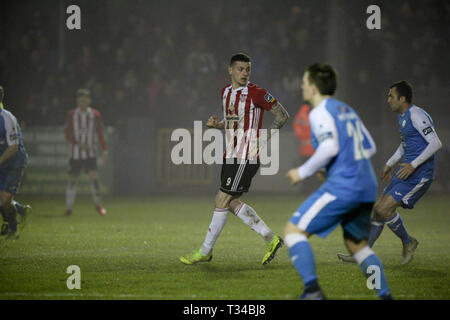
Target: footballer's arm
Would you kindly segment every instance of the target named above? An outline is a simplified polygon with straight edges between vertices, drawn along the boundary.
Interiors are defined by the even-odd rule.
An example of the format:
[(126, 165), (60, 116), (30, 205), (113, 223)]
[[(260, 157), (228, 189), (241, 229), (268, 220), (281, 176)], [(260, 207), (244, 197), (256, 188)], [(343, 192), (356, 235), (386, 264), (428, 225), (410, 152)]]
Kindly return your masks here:
[[(273, 106), (271, 110), (270, 111), (275, 117), (275, 118), (272, 123), (270, 129), (280, 130), (285, 124), (289, 118), (289, 115), (285, 108), (277, 101)], [(268, 130), (267, 140), (271, 139), (271, 130)]]
[(300, 167), (289, 170), (286, 176), (291, 184), (295, 184), (311, 176), (327, 165), (339, 152), (339, 143), (336, 125), (332, 116), (324, 109), (318, 110), (316, 109), (310, 113), (310, 122), (312, 131), (318, 139), (319, 145), (312, 156)]
[(428, 144), (426, 148), (422, 152), (422, 153), (409, 163), (401, 163), (400, 166), (402, 167), (397, 173), (397, 178), (406, 180), (415, 170), (419, 166), (427, 160), (437, 152), (442, 146), (442, 144), (429, 120), (423, 113), (412, 110), (411, 115), (411, 120), (414, 127), (421, 135)]
[(287, 121), (289, 117), (289, 115), (285, 108), (278, 102), (276, 102), (270, 111), (275, 117), (274, 121), (272, 122), (271, 129), (279, 129), (284, 126), (284, 125)]
[(19, 144), (9, 145), (8, 147), (0, 157), (0, 165), (1, 165), (7, 161), (9, 159), (17, 152), (19, 148)]
[(404, 151), (402, 144), (400, 144), (396, 151), (386, 163), (382, 169), (381, 178), (383, 181), (387, 181), (391, 180), (392, 176), (391, 172), (394, 165), (403, 157)]

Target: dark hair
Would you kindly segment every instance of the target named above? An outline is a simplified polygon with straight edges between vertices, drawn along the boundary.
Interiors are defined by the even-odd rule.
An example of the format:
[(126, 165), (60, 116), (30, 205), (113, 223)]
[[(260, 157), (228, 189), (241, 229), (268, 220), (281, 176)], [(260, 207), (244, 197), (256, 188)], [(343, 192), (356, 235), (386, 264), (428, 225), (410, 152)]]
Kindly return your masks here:
[(231, 67), (234, 63), (235, 62), (239, 61), (244, 62), (251, 62), (251, 58), (247, 55), (243, 53), (237, 53), (232, 56), (230, 60), (230, 65)]
[(0, 103), (3, 102), (4, 92), (4, 90), (2, 86), (0, 86)]
[(76, 95), (77, 97), (81, 96), (85, 96), (89, 97), (90, 95), (90, 93), (88, 89), (80, 88), (79, 90), (78, 88)]
[(404, 80), (392, 84), (390, 88), (396, 88), (396, 89), (398, 93), (398, 99), (403, 96), (404, 98), (405, 96), (405, 100), (407, 103), (411, 103), (412, 101), (412, 88), (411, 84)]
[(315, 63), (307, 66), (305, 72), (308, 72), (308, 79), (310, 83), (316, 85), (321, 95), (333, 95), (337, 87), (337, 75), (333, 67), (327, 64), (323, 64)]

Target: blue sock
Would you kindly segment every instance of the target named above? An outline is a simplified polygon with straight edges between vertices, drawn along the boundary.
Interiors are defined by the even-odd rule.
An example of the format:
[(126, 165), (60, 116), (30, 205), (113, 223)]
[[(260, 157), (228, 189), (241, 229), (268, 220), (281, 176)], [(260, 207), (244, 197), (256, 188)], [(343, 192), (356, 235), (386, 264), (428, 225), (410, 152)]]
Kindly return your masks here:
[(381, 262), (372, 250), (372, 249), (367, 246), (355, 254), (354, 257), (356, 261), (359, 265), (365, 276), (367, 278), (373, 274), (375, 274), (373, 270), (378, 266), (379, 272), (379, 287), (374, 289), (377, 291), (379, 297), (384, 297), (390, 294), (390, 289), (388, 285), (384, 270)]
[(3, 221), (7, 222), (6, 221), (7, 219), (4, 211), (3, 206), (0, 205), (0, 214), (2, 215)]
[(409, 235), (405, 227), (402, 219), (398, 212), (397, 211), (393, 218), (388, 221), (386, 221), (387, 226), (399, 237), (404, 244), (409, 243), (411, 240)]
[(372, 221), (371, 224), (370, 234), (368, 240), (368, 245), (371, 247), (373, 247), (373, 245), (378, 238), (382, 232), (384, 227), (384, 223), (375, 221)]
[(12, 209), (8, 212), (3, 208), (5, 214), (6, 220), (8, 223), (9, 227), (11, 231), (16, 232), (17, 230), (17, 211), (15, 206), (11, 206)]
[(293, 234), (286, 236), (286, 242), (289, 247), (289, 254), (292, 262), (296, 270), (302, 279), (305, 286), (305, 292), (309, 289), (318, 289), (318, 284), (316, 271), (315, 266), (315, 261), (313, 252), (311, 247), (305, 235), (299, 234)]

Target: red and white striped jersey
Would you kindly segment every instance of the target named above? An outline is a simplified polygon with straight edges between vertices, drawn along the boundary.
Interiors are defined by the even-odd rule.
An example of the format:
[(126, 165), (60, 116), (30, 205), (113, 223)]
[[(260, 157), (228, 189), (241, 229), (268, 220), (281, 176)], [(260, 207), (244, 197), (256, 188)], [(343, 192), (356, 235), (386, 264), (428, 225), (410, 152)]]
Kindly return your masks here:
[(261, 88), (250, 82), (245, 86), (233, 89), (231, 84), (222, 89), (223, 113), (225, 123), (226, 139), (226, 150), (224, 156), (225, 158), (254, 159), (254, 154), (257, 138), (259, 137), (263, 119), (263, 115), (265, 110), (269, 111), (277, 101), (266, 89)]
[[(76, 108), (69, 111), (67, 115), (67, 121), (65, 129), (65, 135), (67, 140), (71, 143), (71, 147), (69, 151), (69, 158), (76, 160), (83, 160), (96, 157), (97, 138), (102, 150), (106, 150), (106, 144), (103, 132), (104, 128), (100, 112), (90, 107), (84, 112), (79, 109), (81, 108)], [(81, 145), (85, 145), (88, 147), (84, 149), (79, 146)]]

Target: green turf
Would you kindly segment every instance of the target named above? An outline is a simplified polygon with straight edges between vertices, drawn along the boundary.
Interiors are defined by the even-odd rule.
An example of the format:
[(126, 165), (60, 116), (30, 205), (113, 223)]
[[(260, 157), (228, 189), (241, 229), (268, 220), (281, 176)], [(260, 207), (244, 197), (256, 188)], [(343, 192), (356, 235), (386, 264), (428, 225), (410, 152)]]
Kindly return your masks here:
[[(263, 240), (232, 214), (215, 247), (213, 260), (206, 264), (186, 266), (179, 262), (179, 256), (187, 253), (201, 245), (210, 222), (213, 205), (211, 197), (195, 198), (184, 197), (122, 198), (106, 199), (108, 214), (104, 217), (99, 216), (88, 198), (77, 200), (73, 216), (63, 217), (64, 199), (26, 199), (19, 197), (19, 201), (33, 205), (33, 214), (18, 241), (0, 242), (0, 299), (296, 299), (302, 291), (302, 284), (289, 260), (287, 249), (283, 247), (276, 258), (267, 266), (260, 265), (264, 252)], [(401, 211), (408, 230), (421, 242), (412, 263), (401, 267), (401, 243), (387, 227), (373, 248), (382, 260), (394, 297), (398, 299), (450, 299), (450, 228), (449, 199), (427, 195), (412, 212)], [(336, 252), (344, 252), (340, 226), (326, 240), (312, 236), (311, 242), (315, 255), (319, 280), (328, 297), (332, 299), (375, 299), (377, 294), (369, 290), (358, 266), (338, 262)], [(280, 233), (301, 200), (294, 197), (249, 196), (244, 198), (260, 215), (275, 232)], [(78, 265), (81, 269), (81, 290), (69, 290), (66, 285), (68, 265)]]

